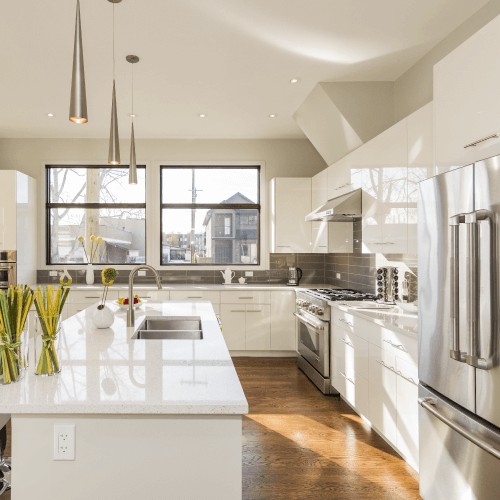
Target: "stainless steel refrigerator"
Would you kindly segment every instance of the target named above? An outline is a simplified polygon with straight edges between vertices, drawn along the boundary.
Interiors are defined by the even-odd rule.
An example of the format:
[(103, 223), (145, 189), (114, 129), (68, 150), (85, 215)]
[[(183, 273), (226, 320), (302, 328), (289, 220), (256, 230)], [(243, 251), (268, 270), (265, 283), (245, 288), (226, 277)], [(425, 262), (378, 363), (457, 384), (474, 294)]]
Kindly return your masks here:
[(419, 420), (420, 494), (424, 500), (459, 499), (496, 500), (500, 499), (500, 339), (498, 318), (500, 247), (499, 235), (500, 211), (500, 157), (494, 157), (428, 179), (419, 183), (418, 214), (419, 344)]

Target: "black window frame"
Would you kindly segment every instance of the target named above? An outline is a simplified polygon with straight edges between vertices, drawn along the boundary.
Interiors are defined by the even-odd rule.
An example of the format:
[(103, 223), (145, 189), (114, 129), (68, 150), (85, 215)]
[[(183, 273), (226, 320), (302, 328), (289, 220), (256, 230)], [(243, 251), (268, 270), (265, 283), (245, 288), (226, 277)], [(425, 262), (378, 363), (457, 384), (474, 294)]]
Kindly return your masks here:
[[(50, 213), (51, 209), (64, 208), (84, 209), (123, 208), (137, 208), (144, 209), (145, 213), (145, 260), (147, 263), (147, 216), (146, 212), (147, 192), (146, 165), (137, 165), (137, 169), (144, 169), (145, 187), (144, 185), (145, 194), (145, 203), (50, 203), (50, 180), (49, 171), (52, 169), (69, 168), (92, 169), (114, 168), (121, 169), (129, 169), (129, 165), (111, 166), (109, 164), (93, 165), (68, 165), (63, 164), (59, 165), (45, 165), (45, 236), (46, 266), (85, 266), (85, 263), (50, 263), (51, 249), (51, 234)], [(136, 264), (132, 263), (119, 263), (108, 262), (104, 263), (97, 263), (94, 265), (115, 266), (132, 266)]]
[[(228, 266), (236, 267), (261, 266), (261, 205), (260, 201), (261, 195), (261, 165), (213, 165), (160, 165), (160, 266), (171, 267), (187, 266), (191, 267)], [(163, 209), (228, 209), (257, 210), (257, 261), (255, 264), (233, 263), (193, 263), (189, 262), (177, 263), (164, 263), (163, 258)], [(226, 169), (257, 170), (258, 174), (257, 193), (257, 203), (253, 204), (232, 204), (220, 203), (216, 204), (202, 203), (172, 203), (174, 204), (163, 203), (163, 171), (171, 169)], [(235, 227), (235, 221), (232, 221), (231, 228)]]

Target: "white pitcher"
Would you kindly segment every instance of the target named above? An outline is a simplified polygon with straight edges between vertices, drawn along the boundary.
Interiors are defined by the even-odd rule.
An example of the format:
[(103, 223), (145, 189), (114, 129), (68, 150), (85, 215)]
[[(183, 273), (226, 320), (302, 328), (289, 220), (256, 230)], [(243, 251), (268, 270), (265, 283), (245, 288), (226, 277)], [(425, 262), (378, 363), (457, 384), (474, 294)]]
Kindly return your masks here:
[(220, 271), (223, 276), (225, 280), (225, 284), (231, 284), (231, 281), (234, 276), (235, 276), (235, 272), (230, 270), (228, 267), (225, 271)]

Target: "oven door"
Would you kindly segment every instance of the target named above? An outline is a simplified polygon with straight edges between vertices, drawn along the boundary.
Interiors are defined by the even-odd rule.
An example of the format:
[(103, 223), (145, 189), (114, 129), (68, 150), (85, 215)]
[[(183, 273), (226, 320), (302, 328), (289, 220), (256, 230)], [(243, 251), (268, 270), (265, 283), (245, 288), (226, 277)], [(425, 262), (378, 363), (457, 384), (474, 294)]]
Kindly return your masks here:
[(298, 351), (324, 378), (329, 378), (330, 374), (330, 365), (329, 356), (330, 351), (329, 340), (329, 323), (308, 315), (307, 317), (301, 313), (294, 313), (298, 320)]
[(0, 289), (5, 289), (11, 286), (16, 286), (16, 263), (4, 263), (0, 262)]

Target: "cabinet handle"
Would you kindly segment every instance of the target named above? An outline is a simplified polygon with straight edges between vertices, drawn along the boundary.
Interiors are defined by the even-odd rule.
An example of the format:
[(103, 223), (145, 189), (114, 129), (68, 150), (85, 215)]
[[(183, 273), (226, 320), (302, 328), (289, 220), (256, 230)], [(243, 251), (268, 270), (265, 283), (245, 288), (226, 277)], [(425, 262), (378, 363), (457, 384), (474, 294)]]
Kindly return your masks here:
[(491, 135), (476, 141), (471, 143), (464, 146), (464, 148), (473, 147), (474, 147), (478, 144), (487, 140), (498, 137), (500, 135), (496, 133)]
[(398, 349), (402, 350), (406, 352), (405, 346), (401, 344), (396, 344), (391, 341), (392, 340), (383, 339), (383, 341)]
[(96, 296), (87, 296), (84, 298), (89, 299), (99, 299), (102, 297)]
[(291, 248), (291, 246), (289, 245), (277, 245), (278, 248)]
[(397, 374), (397, 370), (396, 372), (395, 368), (389, 366), (384, 363), (386, 362), (381, 361), (376, 359), (377, 362), (383, 366), (396, 374)]
[(325, 245), (320, 245), (319, 248), (327, 248), (327, 246)]
[(244, 310), (231, 310), (231, 312), (247, 312)]
[(354, 348), (354, 345), (351, 343), (345, 340), (346, 339), (339, 338), (339, 340), (340, 340), (346, 344), (347, 345), (353, 348)]
[(239, 297), (239, 299), (251, 299), (254, 297)]
[(347, 377), (344, 373), (340, 372), (340, 373), (343, 377), (354, 385), (355, 385), (355, 383), (352, 379)]
[(259, 313), (263, 311), (261, 310), (249, 310), (245, 312), (249, 313)]
[(399, 371), (397, 371), (397, 374), (409, 382), (416, 386), (418, 386), (418, 384), (410, 377), (405, 376), (404, 374)]
[(186, 298), (195, 299), (200, 299), (204, 297), (194, 296), (189, 296)]
[(352, 327), (354, 326), (349, 322), (343, 319), (340, 319), (340, 321)]

